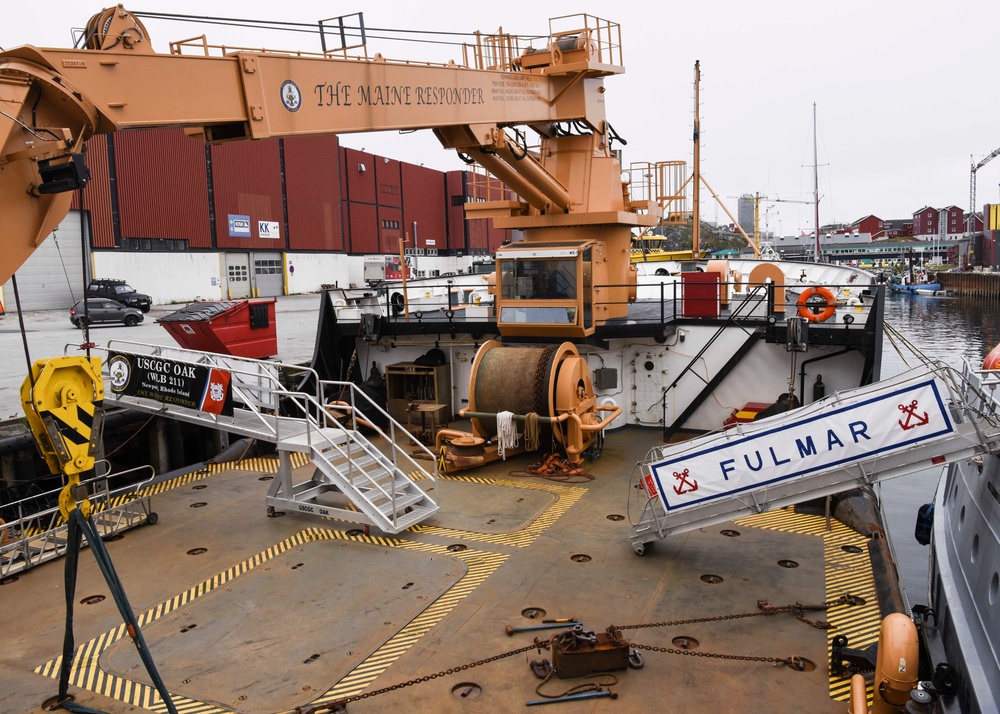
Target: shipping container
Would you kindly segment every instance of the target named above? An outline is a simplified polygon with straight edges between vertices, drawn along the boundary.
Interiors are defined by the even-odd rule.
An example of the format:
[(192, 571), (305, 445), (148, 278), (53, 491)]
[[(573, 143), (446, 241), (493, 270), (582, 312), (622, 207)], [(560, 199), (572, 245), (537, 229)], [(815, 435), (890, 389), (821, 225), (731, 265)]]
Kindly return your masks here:
[(286, 248), (286, 242), (279, 148), (279, 139), (266, 139), (258, 141), (237, 141), (211, 147), (212, 174), (217, 246), (221, 248), (280, 250)]
[(342, 179), (344, 188), (343, 199), (352, 203), (362, 203), (374, 205), (376, 203), (374, 157), (373, 155), (349, 148), (343, 148)]
[(464, 208), (466, 193), (465, 187), (466, 171), (456, 170), (445, 173), (446, 197), (447, 240), (449, 249), (455, 251), (467, 251), (471, 249), (470, 237), (466, 221)]

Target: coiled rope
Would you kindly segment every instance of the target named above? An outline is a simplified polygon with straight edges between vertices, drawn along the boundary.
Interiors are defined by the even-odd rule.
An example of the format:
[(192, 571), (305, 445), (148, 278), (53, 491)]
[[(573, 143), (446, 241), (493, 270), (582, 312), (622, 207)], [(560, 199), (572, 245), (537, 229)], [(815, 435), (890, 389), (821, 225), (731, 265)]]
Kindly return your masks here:
[(510, 411), (502, 411), (497, 414), (497, 438), (498, 454), (504, 461), (506, 457), (505, 452), (509, 449), (515, 449), (518, 445), (518, 433), (514, 424), (514, 413)]
[(525, 449), (528, 451), (537, 451), (540, 446), (540, 438), (539, 415), (535, 412), (530, 412), (525, 417), (524, 437), (525, 443)]

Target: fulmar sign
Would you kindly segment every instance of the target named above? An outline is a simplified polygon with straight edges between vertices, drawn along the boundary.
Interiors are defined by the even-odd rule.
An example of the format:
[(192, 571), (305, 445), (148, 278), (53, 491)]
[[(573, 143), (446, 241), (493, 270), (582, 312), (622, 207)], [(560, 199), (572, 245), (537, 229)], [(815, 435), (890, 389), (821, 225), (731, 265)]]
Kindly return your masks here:
[(953, 433), (955, 429), (944, 400), (947, 389), (931, 378), (878, 393), (841, 407), (824, 408), (795, 421), (789, 413), (773, 428), (760, 427), (732, 437), (718, 436), (688, 451), (675, 452), (649, 467), (657, 490), (668, 513), (788, 482), (804, 476), (903, 450)]

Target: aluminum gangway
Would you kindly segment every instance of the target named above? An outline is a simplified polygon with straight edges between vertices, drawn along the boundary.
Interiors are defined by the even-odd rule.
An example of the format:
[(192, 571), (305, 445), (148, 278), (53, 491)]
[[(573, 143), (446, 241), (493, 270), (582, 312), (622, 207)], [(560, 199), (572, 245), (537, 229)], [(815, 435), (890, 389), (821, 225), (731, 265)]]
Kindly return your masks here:
[[(277, 508), (372, 525), (388, 533), (398, 533), (432, 516), (440, 508), (417, 482), (435, 483), (438, 465), (433, 453), (351, 382), (321, 380), (313, 370), (300, 366), (128, 341), (111, 341), (107, 347), (108, 357), (104, 362), (105, 406), (116, 405), (273, 443), (279, 456), (279, 471), (265, 499), (270, 514)], [(184, 374), (201, 374), (200, 370), (223, 374), (231, 391), (232, 409), (219, 413), (176, 402), (169, 393), (171, 372), (179, 372), (178, 385), (183, 386)], [(128, 389), (122, 385), (140, 373), (147, 376), (163, 374), (168, 380), (154, 389)], [(297, 452), (308, 456), (316, 468), (304, 478), (296, 476), (291, 457)], [(310, 384), (310, 392), (284, 385)], [(411, 453), (421, 454), (421, 461), (415, 460)], [(364, 426), (372, 438), (361, 432)]]
[(938, 362), (929, 361), (901, 375), (857, 389), (842, 391), (795, 410), (683, 442), (655, 447), (637, 464), (646, 501), (629, 537), (634, 551), (642, 556), (646, 545), (658, 539), (817, 498), (1000, 450), (1000, 416), (993, 392), (1000, 383), (1000, 372), (974, 373), (967, 365), (960, 371)]
[[(38, 510), (38, 503), (56, 503), (61, 491), (61, 487), (45, 493), (39, 493), (4, 506), (5, 513), (14, 517), (6, 522), (0, 520), (0, 581), (65, 554), (68, 543), (68, 524), (57, 505)], [(157, 523), (157, 514), (151, 510), (149, 485), (155, 476), (152, 467), (144, 466), (114, 473), (110, 473), (110, 463), (103, 459), (95, 462), (95, 476), (80, 481), (80, 486), (86, 489), (95, 528), (103, 539), (146, 523), (153, 524)], [(112, 479), (132, 481), (128, 486), (112, 488)]]

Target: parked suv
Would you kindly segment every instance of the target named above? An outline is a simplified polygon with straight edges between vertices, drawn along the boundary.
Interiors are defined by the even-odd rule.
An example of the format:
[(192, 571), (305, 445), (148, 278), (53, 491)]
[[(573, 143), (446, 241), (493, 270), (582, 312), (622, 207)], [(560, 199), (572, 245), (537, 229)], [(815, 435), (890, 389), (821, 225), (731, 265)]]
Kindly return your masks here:
[(122, 323), (130, 327), (139, 324), (144, 318), (142, 313), (136, 309), (110, 299), (98, 298), (86, 298), (87, 309), (85, 314), (84, 307), (84, 300), (80, 300), (70, 308), (70, 320), (75, 327), (82, 328), (85, 324)]
[(97, 297), (110, 299), (140, 310), (144, 313), (149, 312), (151, 305), (151, 300), (150, 296), (137, 292), (123, 280), (111, 279), (93, 279), (86, 292), (86, 297)]

